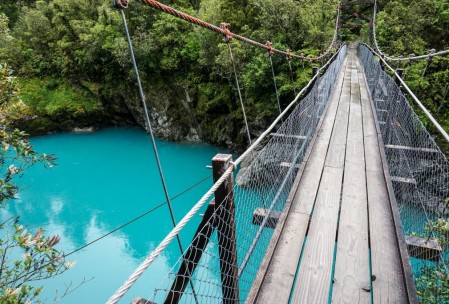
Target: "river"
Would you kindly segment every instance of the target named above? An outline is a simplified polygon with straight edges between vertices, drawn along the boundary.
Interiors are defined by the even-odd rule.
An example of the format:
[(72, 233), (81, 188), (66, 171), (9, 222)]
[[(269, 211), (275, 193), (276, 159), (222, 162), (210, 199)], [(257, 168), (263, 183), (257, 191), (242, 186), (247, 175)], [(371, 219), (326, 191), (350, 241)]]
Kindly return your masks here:
[[(88, 243), (124, 223), (165, 201), (164, 195), (149, 138), (142, 129), (130, 128), (109, 128), (86, 134), (62, 133), (32, 138), (31, 142), (37, 151), (56, 154), (58, 165), (50, 169), (37, 166), (30, 168), (20, 180), (20, 190), (16, 200), (1, 209), (1, 218), (19, 215), (21, 222), (33, 232), (39, 227), (43, 227), (48, 235), (58, 234), (62, 237), (58, 248), (67, 253)], [(104, 303), (143, 260), (151, 249), (155, 248), (172, 228), (168, 207), (164, 205), (141, 219), (70, 256), (69, 260), (78, 262), (74, 268), (57, 277), (41, 282), (44, 287), (42, 299), (49, 303), (63, 294), (67, 286), (72, 290), (80, 284), (73, 292), (63, 297), (60, 303)], [(157, 144), (170, 195), (174, 196), (212, 173), (206, 166), (210, 164), (213, 155), (228, 152), (207, 144), (176, 143), (158, 140)], [(121, 303), (130, 303), (135, 296), (151, 297), (154, 288), (158, 286), (181, 254), (175, 242), (156, 261), (124, 298)], [(212, 177), (173, 202), (175, 216), (178, 222), (212, 184)], [(200, 220), (199, 214), (181, 233), (181, 239), (186, 249)]]

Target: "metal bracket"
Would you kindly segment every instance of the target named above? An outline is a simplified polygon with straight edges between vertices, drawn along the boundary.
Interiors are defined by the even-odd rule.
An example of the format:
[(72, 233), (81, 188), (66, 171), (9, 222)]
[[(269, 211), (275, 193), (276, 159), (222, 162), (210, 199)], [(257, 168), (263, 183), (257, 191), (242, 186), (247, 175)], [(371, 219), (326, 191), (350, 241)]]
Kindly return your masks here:
[(126, 9), (128, 7), (129, 1), (127, 0), (112, 0), (112, 7), (116, 9)]

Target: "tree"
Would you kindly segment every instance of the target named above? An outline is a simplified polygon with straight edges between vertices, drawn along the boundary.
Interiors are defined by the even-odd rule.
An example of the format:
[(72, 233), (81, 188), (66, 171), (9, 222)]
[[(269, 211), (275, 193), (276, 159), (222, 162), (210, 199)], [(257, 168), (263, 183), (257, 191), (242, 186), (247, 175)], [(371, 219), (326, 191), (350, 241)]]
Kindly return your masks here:
[[(41, 228), (34, 234), (29, 233), (19, 222), (19, 218), (12, 217), (0, 224), (0, 302), (5, 304), (28, 303), (37, 300), (42, 288), (32, 286), (28, 283), (53, 277), (72, 267), (73, 263), (65, 260), (64, 255), (54, 247), (60, 240), (59, 236), (45, 237)], [(27, 168), (36, 164), (42, 164), (47, 167), (54, 165), (55, 159), (52, 155), (40, 154), (34, 151), (28, 140), (25, 139), (26, 134), (9, 126), (9, 115), (14, 112), (21, 103), (14, 83), (14, 79), (11, 75), (12, 71), (3, 63), (0, 67), (0, 138), (1, 142), (0, 157), (0, 205), (5, 204), (12, 200), (19, 189), (16, 182), (17, 178), (21, 176)]]

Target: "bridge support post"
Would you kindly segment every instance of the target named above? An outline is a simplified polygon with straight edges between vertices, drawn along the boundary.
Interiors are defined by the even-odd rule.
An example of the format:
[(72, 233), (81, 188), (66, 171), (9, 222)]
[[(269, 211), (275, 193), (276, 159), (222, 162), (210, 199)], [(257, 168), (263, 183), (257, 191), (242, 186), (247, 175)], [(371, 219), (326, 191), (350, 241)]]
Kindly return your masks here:
[[(222, 303), (229, 304), (239, 302), (238, 270), (237, 257), (236, 229), (235, 212), (233, 185), (233, 178), (231, 174), (228, 179), (215, 191), (215, 226), (217, 230), (219, 250), (221, 278), (222, 284), (222, 293), (223, 299)], [(212, 159), (213, 175), (214, 182), (216, 182), (231, 165), (232, 159), (232, 155), (228, 154), (218, 154)]]
[(397, 67), (396, 72), (400, 79), (396, 78), (398, 77), (396, 77), (395, 81), (399, 88), (401, 88), (401, 84), (400, 80), (401, 78), (402, 79), (404, 74), (404, 70), (402, 68), (398, 68)]
[(381, 66), (382, 71), (385, 71), (385, 65), (383, 61), (383, 60), (385, 57), (385, 55), (383, 54), (381, 54), (381, 59), (379, 63), (380, 63), (380, 68)]
[(177, 275), (167, 296), (164, 303), (175, 304), (179, 302), (199, 262), (209, 242), (211, 236), (214, 231), (214, 220), (215, 202), (213, 199), (209, 204), (206, 210), (189, 247), (184, 257), (184, 259), (178, 271)]

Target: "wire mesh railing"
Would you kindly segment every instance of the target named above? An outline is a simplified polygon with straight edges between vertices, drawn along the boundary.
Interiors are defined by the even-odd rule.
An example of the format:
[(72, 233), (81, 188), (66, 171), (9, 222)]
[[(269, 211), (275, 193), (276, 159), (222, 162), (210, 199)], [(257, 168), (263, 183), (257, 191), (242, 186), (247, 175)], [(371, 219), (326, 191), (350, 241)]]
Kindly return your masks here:
[(339, 70), (345, 55), (346, 47), (343, 47), (323, 75), (317, 78), (309, 93), (292, 111), (275, 133), (271, 133), (265, 144), (248, 155), (235, 179), (235, 185), (230, 186), (231, 181), (225, 182), (226, 192), (219, 197), (215, 196), (215, 200), (210, 203), (203, 216), (203, 220), (189, 247), (173, 266), (171, 270), (159, 287), (145, 298), (157, 303), (186, 303), (243, 302), (248, 294), (271, 239), (276, 221), (282, 211), (296, 176), (297, 171), (325, 110)]
[(424, 126), (419, 117), (415, 112), (395, 79), (386, 73), (372, 52), (365, 46), (359, 45), (359, 56), (364, 67), (369, 88), (372, 97), (381, 134), (384, 145), (387, 164), (402, 224), (420, 302), (429, 303), (449, 303), (449, 274), (448, 269), (449, 247), (449, 211), (448, 207), (449, 191), (449, 162)]

